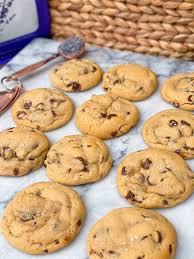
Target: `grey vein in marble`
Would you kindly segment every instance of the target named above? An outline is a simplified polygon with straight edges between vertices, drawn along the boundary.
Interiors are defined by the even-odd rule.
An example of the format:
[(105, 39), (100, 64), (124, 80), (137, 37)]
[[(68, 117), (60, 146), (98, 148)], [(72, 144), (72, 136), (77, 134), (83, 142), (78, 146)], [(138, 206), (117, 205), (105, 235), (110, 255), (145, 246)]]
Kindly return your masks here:
[[(106, 141), (111, 151), (114, 162), (114, 166), (109, 175), (103, 180), (97, 183), (80, 186), (75, 188), (81, 195), (85, 203), (87, 210), (87, 218), (84, 227), (79, 235), (73, 243), (60, 251), (50, 255), (42, 256), (36, 256), (36, 258), (75, 259), (87, 259), (86, 248), (86, 239), (89, 230), (94, 223), (112, 209), (120, 207), (129, 206), (127, 202), (119, 196), (116, 187), (115, 178), (117, 170), (117, 166), (124, 155), (146, 147), (140, 135), (143, 123), (148, 118), (159, 111), (173, 107), (165, 102), (160, 98), (159, 90), (146, 100), (136, 103), (140, 110), (141, 114), (141, 118), (137, 126), (124, 136), (112, 140)], [(161, 58), (144, 55), (99, 48), (91, 47), (87, 51), (85, 57), (94, 60), (101, 66), (104, 71), (111, 66), (122, 63), (138, 63), (149, 67), (157, 73), (161, 87), (162, 82), (169, 76), (179, 72), (194, 71), (194, 63), (183, 61), (177, 61), (173, 59)], [(193, 229), (194, 215), (194, 194), (188, 200), (174, 208), (158, 210), (173, 223), (177, 231), (178, 237), (178, 243), (176, 259), (194, 259), (194, 233)], [(24, 49), (8, 64), (0, 72), (0, 77), (7, 75), (15, 71), (40, 60), (47, 57), (57, 51), (58, 43), (54, 41), (43, 39), (36, 39)], [(35, 182), (42, 181), (48, 181), (44, 168), (38, 170), (20, 178), (12, 177), (0, 177), (0, 214), (2, 215), (3, 209), (11, 198), (19, 191), (25, 187)], [(51, 87), (49, 80), (48, 72), (53, 65), (62, 62), (61, 58), (44, 67), (39, 72), (26, 77), (23, 81), (26, 90), (41, 87)], [(23, 253), (10, 246), (0, 234), (0, 259), (10, 259), (14, 258), (21, 259), (29, 259), (34, 257)], [(75, 126), (73, 118), (67, 125), (46, 134), (52, 143), (66, 135), (79, 133)], [(82, 93), (72, 93), (68, 95), (73, 99), (76, 106), (80, 105), (94, 93), (99, 94), (105, 91), (99, 86)], [(0, 117), (0, 131), (8, 127), (15, 126), (11, 116), (10, 109)], [(194, 169), (194, 161), (189, 161), (190, 166)]]

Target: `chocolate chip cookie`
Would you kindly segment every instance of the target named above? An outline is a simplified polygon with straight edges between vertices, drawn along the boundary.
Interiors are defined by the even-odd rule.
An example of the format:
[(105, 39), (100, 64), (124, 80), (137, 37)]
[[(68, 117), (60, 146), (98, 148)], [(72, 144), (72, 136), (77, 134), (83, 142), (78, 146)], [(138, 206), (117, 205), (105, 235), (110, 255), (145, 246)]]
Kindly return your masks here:
[(136, 206), (147, 208), (159, 208), (172, 207), (184, 201), (191, 195), (194, 190), (194, 174), (182, 157), (177, 154), (167, 150), (159, 149), (147, 149), (130, 154), (125, 158), (123, 159), (118, 168), (117, 182), (117, 186), (121, 196), (126, 198), (130, 202)]
[(120, 208), (112, 211), (99, 220), (92, 228), (88, 237), (88, 254), (90, 259), (101, 259), (99, 258), (108, 259), (147, 259), (174, 259), (176, 250), (176, 232), (172, 224), (163, 216), (157, 212), (140, 208)]
[(66, 95), (62, 94), (60, 91), (52, 89), (42, 88), (38, 88), (33, 90), (25, 92), (14, 104), (12, 110), (12, 115), (14, 120), (17, 125), (22, 126), (28, 126), (32, 128), (35, 128), (42, 131), (47, 131), (55, 129), (64, 125), (72, 118), (74, 106), (70, 98)]
[(108, 139), (120, 136), (126, 133), (132, 127), (136, 124), (139, 118), (139, 112), (137, 108), (134, 104), (127, 100), (110, 94), (103, 94), (101, 95), (93, 95), (90, 100), (89, 100), (84, 103), (77, 109), (75, 117), (76, 124), (82, 133), (86, 134), (93, 135), (102, 139)]
[(26, 188), (17, 194), (8, 204), (4, 212), (2, 222), (2, 232), (4, 236), (11, 245), (24, 252), (31, 254), (35, 254), (52, 253), (68, 245), (78, 234), (83, 224), (85, 216), (85, 209), (80, 197), (76, 192), (69, 188), (55, 183), (47, 182), (39, 182), (41, 183), (36, 183)]
[(32, 170), (39, 168), (42, 164), (46, 156), (49, 146), (49, 142), (46, 136), (42, 132), (30, 128), (22, 127), (13, 128), (7, 129), (0, 133), (0, 176), (20, 176), (25, 175)]
[(151, 147), (158, 148), (167, 149), (181, 155), (183, 158), (188, 159), (194, 158), (194, 115), (189, 112), (177, 109), (172, 109), (168, 110), (162, 111), (153, 116), (145, 122), (142, 132), (145, 143)]
[(71, 136), (67, 136), (52, 146), (47, 155), (47, 158), (45, 162), (46, 169), (48, 177), (55, 181), (59, 183), (70, 185), (75, 185), (84, 184), (97, 181), (105, 177), (109, 172), (112, 165), (112, 161), (107, 145), (101, 140), (93, 136), (73, 135)]
[(64, 62), (63, 64), (59, 65), (52, 70), (50, 75), (51, 83), (52, 83), (54, 87), (61, 89), (67, 92), (71, 92), (82, 91), (89, 89), (97, 85), (100, 81), (102, 77), (102, 71), (99, 66), (92, 61), (85, 59), (75, 59)]
[(139, 101), (145, 99), (151, 95), (156, 89), (158, 84), (156, 74), (149, 69), (141, 65), (135, 64), (121, 64), (123, 65), (118, 65), (111, 68), (104, 74), (103, 79), (103, 85), (104, 89), (108, 91), (108, 92), (127, 99), (133, 101)]
[(161, 90), (161, 94), (164, 100), (170, 103), (171, 103), (177, 108), (184, 109), (182, 110), (194, 111), (194, 73), (182, 73), (173, 76), (169, 78), (165, 81)]

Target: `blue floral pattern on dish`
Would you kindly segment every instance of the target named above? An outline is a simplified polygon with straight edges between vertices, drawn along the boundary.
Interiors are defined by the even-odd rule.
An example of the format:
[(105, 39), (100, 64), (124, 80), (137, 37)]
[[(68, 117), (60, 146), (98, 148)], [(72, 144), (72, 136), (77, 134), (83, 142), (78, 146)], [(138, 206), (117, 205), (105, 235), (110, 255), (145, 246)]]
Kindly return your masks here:
[(8, 24), (13, 20), (16, 15), (15, 13), (11, 12), (11, 10), (10, 10), (12, 5), (14, 1), (15, 0), (2, 0), (4, 1), (0, 1), (0, 33), (2, 33), (6, 25), (7, 24)]

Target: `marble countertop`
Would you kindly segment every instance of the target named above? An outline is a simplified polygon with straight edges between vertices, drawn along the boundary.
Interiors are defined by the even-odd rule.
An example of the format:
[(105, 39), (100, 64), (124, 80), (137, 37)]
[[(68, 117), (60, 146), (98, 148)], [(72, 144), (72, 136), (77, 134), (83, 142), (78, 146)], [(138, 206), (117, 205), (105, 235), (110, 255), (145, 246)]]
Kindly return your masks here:
[[(116, 208), (130, 206), (125, 200), (120, 197), (116, 188), (116, 184), (115, 180), (117, 171), (117, 166), (121, 159), (127, 154), (147, 147), (142, 140), (141, 131), (143, 122), (155, 113), (173, 107), (161, 100), (159, 90), (146, 100), (136, 103), (141, 113), (141, 118), (137, 126), (121, 137), (106, 141), (109, 147), (114, 161), (114, 165), (109, 175), (103, 180), (97, 183), (85, 185), (73, 188), (80, 193), (87, 208), (87, 218), (84, 226), (78, 237), (67, 247), (53, 254), (44, 256), (44, 258), (53, 259), (87, 259), (86, 246), (86, 239), (90, 228), (95, 222), (111, 210)], [(101, 66), (104, 71), (111, 66), (122, 63), (138, 63), (147, 66), (157, 73), (161, 87), (162, 81), (171, 75), (179, 72), (190, 71), (194, 71), (194, 62), (179, 61), (172, 59), (155, 57), (147, 55), (138, 54), (122, 51), (115, 51), (108, 49), (93, 47), (87, 49), (85, 57), (95, 61)], [(176, 259), (194, 259), (194, 194), (188, 200), (173, 208), (157, 210), (173, 223), (177, 231), (178, 243)], [(43, 39), (36, 39), (22, 51), (0, 71), (0, 77), (7, 75), (37, 61), (47, 57), (56, 51), (59, 43), (51, 40)], [(49, 181), (45, 173), (44, 167), (25, 176), (19, 178), (15, 177), (0, 177), (0, 215), (2, 215), (4, 208), (9, 201), (18, 191), (31, 184), (40, 181)], [(23, 81), (26, 90), (33, 89), (39, 87), (51, 87), (49, 80), (49, 70), (53, 65), (62, 61), (59, 59), (52, 62), (36, 73), (26, 77)], [(23, 259), (29, 259), (35, 257), (23, 253), (10, 246), (0, 234), (0, 259), (8, 259), (12, 258)], [(75, 134), (79, 133), (73, 119), (67, 125), (47, 133), (49, 140), (53, 143), (60, 139), (65, 135)], [(105, 92), (99, 85), (91, 90), (80, 93), (73, 93), (69, 94), (77, 107), (92, 95)], [(0, 117), (0, 131), (6, 128), (15, 126), (9, 110)], [(194, 171), (194, 161), (187, 161)], [(36, 258), (43, 258), (43, 256), (36, 256)]]

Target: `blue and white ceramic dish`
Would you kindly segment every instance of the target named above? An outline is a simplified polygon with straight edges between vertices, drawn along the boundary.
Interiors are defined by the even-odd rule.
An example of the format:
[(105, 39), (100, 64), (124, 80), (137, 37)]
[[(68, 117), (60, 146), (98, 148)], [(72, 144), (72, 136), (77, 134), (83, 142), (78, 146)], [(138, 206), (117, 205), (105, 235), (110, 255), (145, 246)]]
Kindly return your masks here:
[(50, 27), (48, 5), (47, 0), (0, 0), (0, 63), (6, 63), (14, 55), (34, 38), (39, 36), (44, 37), (49, 36)]

